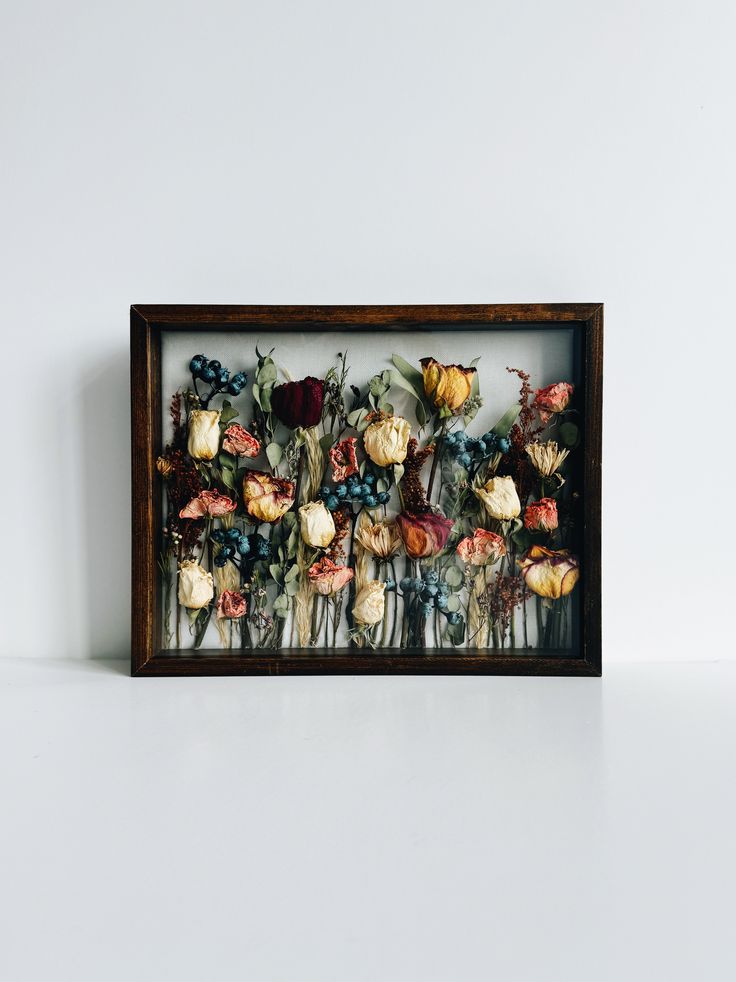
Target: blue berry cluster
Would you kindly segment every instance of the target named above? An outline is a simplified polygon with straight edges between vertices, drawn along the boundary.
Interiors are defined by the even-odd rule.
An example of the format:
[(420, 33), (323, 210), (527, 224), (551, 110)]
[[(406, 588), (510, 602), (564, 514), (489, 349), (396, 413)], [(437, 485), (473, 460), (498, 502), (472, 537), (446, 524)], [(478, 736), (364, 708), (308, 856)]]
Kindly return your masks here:
[(318, 493), (318, 497), (322, 500), (330, 511), (336, 511), (342, 503), (355, 501), (369, 508), (374, 508), (381, 504), (386, 504), (390, 499), (389, 492), (376, 492), (376, 476), (367, 471), (361, 479), (358, 475), (351, 475), (344, 484), (337, 485), (334, 490), (323, 486)]
[(231, 377), (228, 369), (223, 367), (218, 360), (208, 360), (204, 354), (198, 354), (191, 359), (189, 368), (194, 379), (198, 379), (212, 386), (214, 391), (225, 391), (234, 396), (239, 395), (247, 383), (247, 375), (243, 372), (238, 372)]
[(433, 569), (422, 570), (421, 577), (416, 578), (406, 577), (399, 582), (403, 594), (416, 593), (422, 615), (426, 618), (430, 616), (435, 607), (445, 615), (450, 624), (458, 624), (461, 619), (460, 613), (447, 611), (450, 589), (447, 583), (440, 581), (438, 572)]
[(476, 461), (478, 462), (498, 452), (506, 454), (510, 448), (510, 442), (507, 438), (498, 436), (490, 431), (477, 438), (469, 436), (465, 431), (461, 430), (448, 434), (445, 439), (445, 444), (453, 458), (464, 467), (469, 468)]
[(269, 560), (271, 556), (271, 545), (268, 539), (256, 533), (247, 535), (237, 528), (232, 528), (227, 530), (219, 529), (212, 531), (211, 539), (222, 546), (214, 560), (215, 566), (224, 567), (228, 560), (235, 558), (236, 554), (242, 557), (247, 557), (251, 560)]

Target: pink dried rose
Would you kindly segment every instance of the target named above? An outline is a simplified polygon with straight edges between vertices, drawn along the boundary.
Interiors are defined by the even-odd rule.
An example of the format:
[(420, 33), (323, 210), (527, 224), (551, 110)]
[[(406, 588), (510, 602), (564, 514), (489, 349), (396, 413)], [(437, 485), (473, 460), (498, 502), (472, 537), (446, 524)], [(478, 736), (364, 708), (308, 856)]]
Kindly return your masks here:
[(326, 596), (332, 595), (340, 591), (354, 576), (353, 570), (336, 564), (326, 556), (319, 561), (313, 564), (308, 571), (309, 580), (316, 592), (321, 595)]
[(563, 382), (558, 382), (536, 390), (533, 405), (538, 411), (543, 423), (547, 423), (553, 414), (562, 412), (567, 408), (574, 390), (573, 384)]
[(222, 446), (224, 451), (239, 457), (255, 458), (261, 452), (261, 444), (252, 434), (239, 424), (235, 423), (228, 426), (224, 433), (224, 437)]
[(235, 511), (237, 504), (234, 500), (216, 490), (204, 490), (187, 504), (179, 513), (179, 518), (190, 519), (200, 519), (206, 517), (221, 517)]
[(236, 591), (224, 590), (216, 602), (217, 619), (237, 619), (243, 616), (247, 613), (247, 601), (245, 596), (241, 593)]
[(357, 438), (353, 437), (347, 437), (330, 449), (329, 456), (333, 469), (333, 480), (337, 483), (344, 481), (348, 477), (357, 473), (359, 469), (357, 464), (356, 447)]
[(506, 554), (506, 549), (504, 540), (500, 535), (478, 527), (473, 534), (462, 539), (457, 547), (457, 553), (465, 563), (475, 566), (482, 566), (496, 562)]
[(524, 526), (531, 531), (549, 532), (558, 528), (558, 516), (557, 505), (554, 499), (545, 497), (540, 500), (529, 504), (526, 508), (524, 514)]

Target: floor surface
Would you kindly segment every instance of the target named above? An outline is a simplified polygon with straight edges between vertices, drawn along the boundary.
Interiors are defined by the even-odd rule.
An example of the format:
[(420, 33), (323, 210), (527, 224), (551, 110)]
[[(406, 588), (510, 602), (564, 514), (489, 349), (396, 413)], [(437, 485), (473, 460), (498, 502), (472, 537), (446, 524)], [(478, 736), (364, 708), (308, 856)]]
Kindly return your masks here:
[(0, 979), (123, 982), (211, 980), (249, 982), (398, 982), (679, 980), (732, 981), (736, 976), (733, 938), (736, 819), (734, 771), (736, 663), (609, 666), (604, 679), (392, 678), (129, 679), (120, 663), (1, 660), (0, 666)]

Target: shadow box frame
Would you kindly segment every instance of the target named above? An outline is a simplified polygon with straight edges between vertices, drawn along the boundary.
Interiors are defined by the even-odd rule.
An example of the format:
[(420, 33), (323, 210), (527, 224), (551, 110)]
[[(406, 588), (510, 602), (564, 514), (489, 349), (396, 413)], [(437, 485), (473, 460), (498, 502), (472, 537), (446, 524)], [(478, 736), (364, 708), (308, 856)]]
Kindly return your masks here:
[[(384, 674), (601, 676), (601, 494), (603, 303), (566, 303), (552, 304), (326, 306), (133, 305), (130, 312), (132, 464), (132, 613), (131, 674), (135, 676), (183, 676), (329, 674)], [(245, 336), (283, 331), (350, 333), (356, 331), (399, 333), (406, 330), (447, 331), (539, 330), (572, 327), (578, 381), (577, 400), (582, 412), (580, 446), (582, 453), (582, 523), (580, 628), (579, 649), (573, 657), (543, 652), (518, 654), (490, 649), (434, 649), (290, 648), (241, 651), (164, 649), (157, 640), (161, 637), (162, 590), (155, 552), (163, 530), (160, 503), (161, 486), (154, 462), (163, 449), (161, 351), (165, 332), (240, 332)]]

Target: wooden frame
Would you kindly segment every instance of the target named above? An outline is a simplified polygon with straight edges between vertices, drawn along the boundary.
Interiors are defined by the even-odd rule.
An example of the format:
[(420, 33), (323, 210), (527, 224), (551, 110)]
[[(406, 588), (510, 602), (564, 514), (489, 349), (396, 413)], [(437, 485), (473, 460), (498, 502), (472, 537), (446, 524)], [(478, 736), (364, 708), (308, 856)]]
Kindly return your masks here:
[[(185, 675), (376, 674), (457, 674), (599, 676), (601, 672), (601, 474), (603, 307), (602, 303), (423, 306), (268, 306), (136, 305), (131, 308), (132, 536), (132, 674), (150, 676)], [(497, 654), (479, 650), (392, 650), (385, 652), (350, 648), (325, 651), (318, 649), (242, 652), (161, 650), (156, 644), (161, 615), (161, 593), (154, 547), (161, 534), (155, 459), (162, 446), (161, 419), (161, 335), (167, 331), (250, 331), (376, 331), (535, 328), (573, 327), (579, 333), (583, 408), (582, 451), (583, 537), (581, 591), (581, 657)]]

